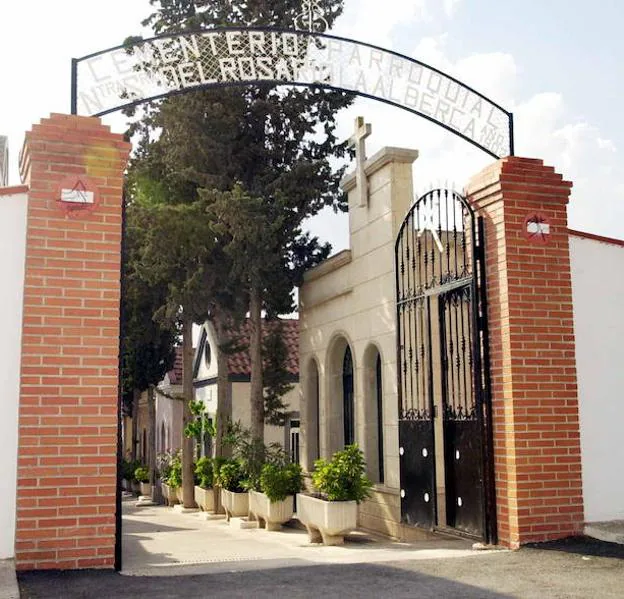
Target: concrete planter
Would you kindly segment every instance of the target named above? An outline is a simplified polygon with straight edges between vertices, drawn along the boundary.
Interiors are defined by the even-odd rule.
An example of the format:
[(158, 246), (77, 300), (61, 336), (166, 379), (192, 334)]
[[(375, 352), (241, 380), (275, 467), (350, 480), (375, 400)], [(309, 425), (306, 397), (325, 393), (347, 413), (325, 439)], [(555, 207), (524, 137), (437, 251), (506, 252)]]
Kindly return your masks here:
[(212, 488), (208, 489), (204, 489), (198, 486), (195, 486), (195, 501), (200, 508), (202, 510), (206, 512), (215, 512), (215, 494)]
[(297, 494), (297, 517), (305, 525), (309, 535), (310, 542), (322, 542), (326, 545), (339, 545), (344, 544), (344, 535), (357, 527), (357, 503), (353, 501), (328, 501), (307, 495)]
[(178, 501), (178, 503), (183, 504), (184, 500), (183, 499), (183, 488), (180, 486), (175, 489), (176, 497)]
[(171, 488), (170, 486), (163, 482), (161, 485), (163, 498), (164, 498), (168, 506), (172, 506), (178, 503), (177, 492), (176, 494), (176, 489)]
[(238, 517), (247, 516), (249, 511), (249, 493), (245, 492), (243, 493), (237, 493), (221, 489), (221, 502), (226, 514), (226, 520), (229, 521), (231, 517)]
[(143, 496), (147, 496), (151, 497), (152, 493), (152, 488), (149, 482), (147, 483), (141, 482), (140, 485), (140, 494)]
[(280, 531), (282, 524), (287, 522), (292, 518), (294, 509), (294, 500), (293, 496), (289, 496), (285, 500), (278, 502), (271, 502), (267, 496), (263, 493), (254, 491), (249, 491), (249, 510), (250, 518), (258, 521), (260, 528), (265, 528), (270, 531)]

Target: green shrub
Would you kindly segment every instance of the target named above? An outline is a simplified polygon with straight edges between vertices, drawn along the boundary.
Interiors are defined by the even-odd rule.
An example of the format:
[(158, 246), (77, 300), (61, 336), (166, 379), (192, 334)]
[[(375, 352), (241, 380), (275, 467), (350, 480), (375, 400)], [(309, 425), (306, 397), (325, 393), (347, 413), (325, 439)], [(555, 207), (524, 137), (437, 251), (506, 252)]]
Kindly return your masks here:
[(213, 487), (214, 481), (213, 462), (212, 458), (206, 457), (202, 457), (197, 461), (195, 469), (195, 475), (197, 480), (198, 486), (204, 489), (209, 489)]
[(137, 482), (142, 483), (149, 483), (149, 472), (147, 468), (143, 466), (139, 466), (141, 467), (136, 468), (134, 472), (134, 477)]
[(141, 466), (141, 462), (138, 460), (132, 460), (124, 459), (122, 462), (122, 478), (129, 481), (136, 481), (135, 474), (136, 469)]
[(171, 488), (176, 489), (182, 486), (182, 463), (180, 455), (175, 455), (171, 462), (171, 468), (168, 476), (165, 481)]
[(268, 497), (271, 502), (276, 502), (283, 501), (286, 497), (300, 492), (303, 488), (303, 475), (301, 467), (297, 464), (288, 464), (284, 466), (268, 463), (263, 466), (260, 478), (260, 487), (262, 492)]
[(156, 456), (156, 467), (158, 476), (162, 481), (166, 483), (170, 475), (174, 458), (176, 457), (176, 454), (170, 451), (161, 453)]
[(229, 461), (229, 459), (221, 456), (213, 458), (213, 486), (219, 486), (221, 485), (219, 477), (220, 470), (221, 466)]
[(233, 492), (244, 492), (246, 490), (244, 483), (244, 471), (240, 462), (236, 460), (229, 460), (222, 464), (219, 470), (219, 484), (224, 489)]
[(366, 464), (362, 453), (357, 444), (347, 446), (344, 450), (336, 452), (330, 461), (320, 459), (315, 462), (315, 470), (312, 474), (313, 485), (328, 501), (349, 501), (353, 500), (359, 503), (370, 496), (370, 491), (373, 485), (366, 475)]

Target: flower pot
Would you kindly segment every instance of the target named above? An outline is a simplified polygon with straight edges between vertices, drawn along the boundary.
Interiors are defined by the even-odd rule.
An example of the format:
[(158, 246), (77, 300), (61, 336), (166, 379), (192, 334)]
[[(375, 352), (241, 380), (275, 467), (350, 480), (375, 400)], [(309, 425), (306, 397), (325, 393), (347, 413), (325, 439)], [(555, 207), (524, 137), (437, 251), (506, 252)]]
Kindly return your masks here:
[(184, 503), (183, 494), (183, 490), (182, 486), (175, 488), (175, 492), (178, 503), (182, 504)]
[(247, 492), (241, 493), (237, 493), (221, 489), (221, 501), (226, 514), (226, 521), (229, 521), (231, 517), (239, 517), (248, 515), (249, 507), (249, 495)]
[(271, 502), (267, 496), (263, 493), (254, 491), (249, 491), (249, 510), (250, 518), (255, 519), (259, 522), (260, 528), (265, 528), (270, 531), (276, 531), (281, 529), (282, 524), (289, 521), (293, 517), (294, 505), (293, 496), (286, 497), (283, 501), (275, 502)]
[(307, 495), (297, 494), (297, 517), (306, 527), (311, 542), (322, 542), (326, 545), (339, 545), (344, 544), (344, 535), (357, 527), (357, 503), (353, 501), (328, 501)]
[(213, 488), (208, 489), (204, 489), (198, 486), (195, 486), (195, 501), (200, 508), (202, 510), (206, 512), (215, 512), (215, 496)]
[(151, 497), (152, 493), (152, 488), (149, 482), (145, 483), (146, 482), (141, 482), (140, 485), (140, 492), (142, 496), (146, 496)]
[(172, 506), (178, 503), (177, 494), (175, 489), (163, 482), (161, 485), (162, 489), (162, 493), (165, 500), (168, 506)]

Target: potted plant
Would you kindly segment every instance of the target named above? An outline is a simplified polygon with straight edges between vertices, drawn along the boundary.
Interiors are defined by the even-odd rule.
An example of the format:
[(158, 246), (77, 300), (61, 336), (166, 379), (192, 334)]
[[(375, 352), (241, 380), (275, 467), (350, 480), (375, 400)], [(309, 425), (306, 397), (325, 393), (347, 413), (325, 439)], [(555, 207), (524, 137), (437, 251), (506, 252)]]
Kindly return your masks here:
[(282, 525), (292, 518), (294, 509), (294, 495), (303, 490), (303, 476), (301, 467), (297, 464), (290, 463), (286, 464), (267, 463), (262, 468), (260, 478), (260, 491), (249, 490), (249, 509), (250, 517), (258, 520), (260, 527), (266, 527), (268, 531), (280, 530)]
[(151, 496), (152, 493), (151, 486), (149, 483), (149, 472), (147, 468), (143, 466), (139, 466), (141, 467), (136, 468), (134, 474), (135, 479), (137, 480), (140, 486), (140, 491), (141, 495), (146, 496)]
[(335, 453), (330, 461), (320, 459), (315, 462), (315, 469), (312, 475), (313, 486), (318, 492), (317, 496), (297, 494), (297, 514), (299, 519), (306, 527), (311, 542), (322, 542), (326, 545), (344, 544), (344, 535), (357, 527), (357, 505), (370, 495), (372, 484), (366, 475), (366, 465), (362, 452), (354, 443)]
[(168, 452), (158, 456), (158, 469), (160, 474), (162, 495), (168, 505), (172, 506), (178, 503), (177, 490), (181, 484), (181, 459), (179, 455)]
[(213, 462), (212, 458), (206, 457), (202, 457), (197, 462), (195, 469), (195, 473), (198, 483), (195, 487), (195, 501), (200, 508), (206, 512), (213, 512), (215, 509), (215, 500), (213, 487), (214, 485), (214, 479)]
[(221, 488), (221, 502), (226, 514), (226, 520), (229, 521), (231, 517), (239, 517), (248, 515), (248, 505), (249, 498), (247, 490), (244, 484), (244, 470), (240, 461), (232, 459), (227, 461), (220, 466), (218, 477), (219, 485)]
[(134, 473), (136, 469), (140, 464), (137, 460), (123, 459), (121, 468), (122, 480), (122, 486), (123, 490), (130, 492), (132, 491), (132, 482), (134, 479)]

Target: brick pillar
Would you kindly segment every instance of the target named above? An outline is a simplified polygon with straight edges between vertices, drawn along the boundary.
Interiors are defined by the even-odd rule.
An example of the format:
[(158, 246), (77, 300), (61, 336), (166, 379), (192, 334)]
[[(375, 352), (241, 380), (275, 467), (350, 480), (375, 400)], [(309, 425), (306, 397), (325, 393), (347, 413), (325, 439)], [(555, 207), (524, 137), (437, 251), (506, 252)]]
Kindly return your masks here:
[[(117, 417), (121, 219), (123, 172), (131, 146), (119, 135), (113, 134), (95, 118), (53, 115), (28, 132), (20, 160), (23, 181), (29, 185), (19, 420), (16, 548), (16, 565), (19, 570), (38, 569), (112, 568), (114, 564), (116, 484)], [(92, 206), (60, 203), (61, 191), (79, 180), (86, 183), (94, 193)]]
[[(514, 548), (524, 543), (550, 540), (580, 533), (583, 525), (583, 509), (579, 423), (570, 261), (567, 226), (567, 205), (572, 185), (540, 160), (509, 157), (485, 169), (470, 182), (467, 192), (470, 203), (485, 217), (487, 285), (490, 341), (498, 529), (500, 543)], [(537, 214), (546, 221), (550, 231), (545, 240), (538, 235), (529, 240), (527, 230), (535, 231), (535, 226), (528, 223), (526, 218)]]

